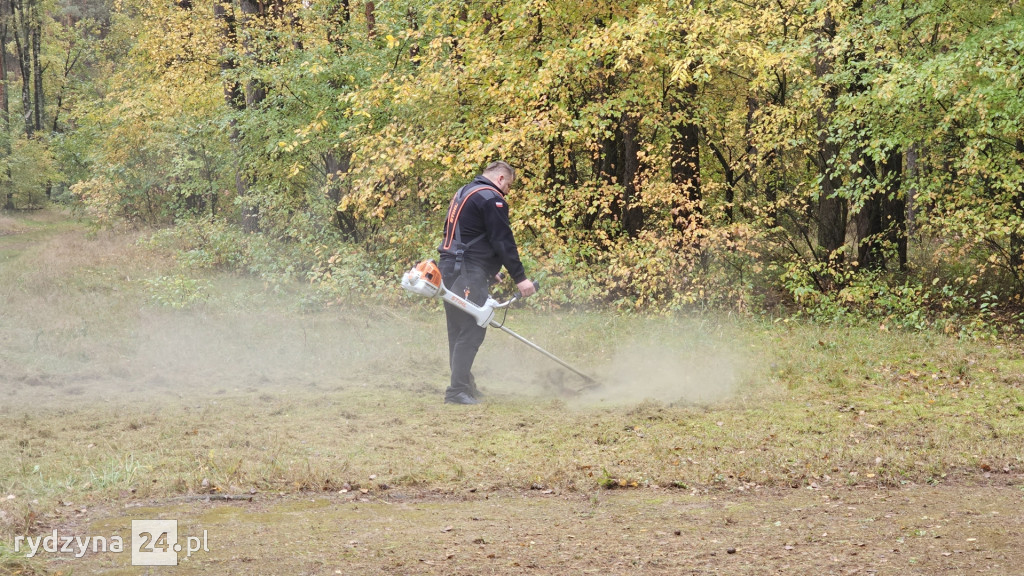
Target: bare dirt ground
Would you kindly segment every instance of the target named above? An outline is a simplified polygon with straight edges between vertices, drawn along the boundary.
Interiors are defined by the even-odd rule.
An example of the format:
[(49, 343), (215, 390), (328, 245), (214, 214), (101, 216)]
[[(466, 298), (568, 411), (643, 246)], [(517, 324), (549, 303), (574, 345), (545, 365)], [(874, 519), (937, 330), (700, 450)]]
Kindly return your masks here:
[[(900, 575), (1021, 574), (1024, 527), (1020, 488), (992, 485), (971, 487), (953, 486), (879, 490), (855, 488), (821, 490), (785, 489), (694, 496), (677, 490), (651, 489), (544, 495), (538, 491), (426, 495), (396, 490), (372, 497), (360, 494), (254, 495), (251, 501), (113, 502), (76, 510), (71, 506), (50, 521), (60, 534), (122, 535), (127, 543), (131, 519), (176, 518), (180, 541), (206, 533), (207, 548), (181, 558), (174, 574), (730, 574)], [(50, 554), (49, 566), (59, 572), (102, 574), (143, 574), (147, 570), (129, 566), (130, 554), (97, 553), (78, 558)]]
[[(1024, 412), (1019, 354), (1002, 343), (976, 348), (935, 340), (773, 327), (754, 339), (751, 326), (619, 317), (599, 313), (562, 316), (535, 311), (513, 313), (514, 327), (607, 378), (605, 389), (573, 399), (552, 394), (552, 367), (498, 333), (487, 336), (478, 375), (488, 396), (482, 407), (445, 407), (440, 401), (446, 375), (443, 323), (433, 310), (388, 307), (300, 312), (288, 304), (293, 295), (264, 292), (257, 281), (226, 275), (210, 278), (210, 297), (197, 307), (171, 311), (149, 301), (144, 280), (169, 274), (166, 262), (150, 261), (121, 236), (92, 236), (52, 215), (0, 221), (0, 528), (0, 574), (262, 574), (287, 575), (438, 574), (1007, 575), (1024, 574), (1024, 479), (1021, 474), (1020, 413)], [(178, 566), (132, 566), (131, 522), (156, 519), (178, 521)], [(122, 539), (124, 551), (39, 551), (28, 559), (29, 541), (57, 537)]]

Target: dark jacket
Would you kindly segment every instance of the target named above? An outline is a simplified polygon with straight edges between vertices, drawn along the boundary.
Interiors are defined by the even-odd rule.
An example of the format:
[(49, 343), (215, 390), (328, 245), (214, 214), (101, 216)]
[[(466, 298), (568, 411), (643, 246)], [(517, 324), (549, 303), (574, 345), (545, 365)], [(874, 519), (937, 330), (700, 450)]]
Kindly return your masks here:
[[(477, 188), (478, 192), (467, 196), (461, 206), (451, 205), (447, 214), (442, 242), (439, 251), (442, 260), (454, 259), (453, 225), (457, 223), (460, 227), (461, 243), (470, 245), (465, 250), (464, 263), (482, 269), (488, 277), (494, 276), (504, 267), (517, 284), (527, 278), (510, 225), (508, 204), (497, 186), (482, 176), (478, 176), (462, 190), (467, 194)], [(479, 189), (483, 186), (494, 190)]]

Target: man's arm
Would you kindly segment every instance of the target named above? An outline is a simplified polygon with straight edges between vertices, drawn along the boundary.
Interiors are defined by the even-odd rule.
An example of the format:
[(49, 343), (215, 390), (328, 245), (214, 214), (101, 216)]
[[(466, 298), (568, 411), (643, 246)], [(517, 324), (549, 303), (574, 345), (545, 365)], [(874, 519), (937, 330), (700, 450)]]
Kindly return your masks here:
[[(504, 198), (497, 196), (493, 198), (483, 201), (481, 208), (484, 220), (487, 239), (503, 265), (517, 285), (524, 296), (531, 294), (535, 291), (531, 282), (527, 279), (524, 267), (521, 262), (517, 246), (510, 226), (508, 205)], [(529, 288), (524, 288), (523, 284), (529, 284)]]

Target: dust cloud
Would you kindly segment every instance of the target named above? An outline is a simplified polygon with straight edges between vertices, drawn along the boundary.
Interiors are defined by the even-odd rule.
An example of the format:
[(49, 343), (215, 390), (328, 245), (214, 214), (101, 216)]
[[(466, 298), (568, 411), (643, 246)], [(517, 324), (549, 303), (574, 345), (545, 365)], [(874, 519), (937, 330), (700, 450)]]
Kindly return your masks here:
[[(79, 301), (70, 317), (52, 313), (31, 319), (22, 315), (19, 325), (0, 330), (7, 349), (0, 356), (0, 383), (7, 393), (3, 408), (51, 407), (91, 401), (137, 403), (154, 399), (196, 402), (213, 397), (264, 394), (279, 396), (317, 394), (351, 387), (388, 388), (441, 397), (449, 379), (444, 313), (429, 307), (334, 309), (298, 313), (284, 303), (219, 304), (192, 310), (169, 310), (147, 305), (131, 313), (91, 316)], [(600, 328), (584, 318), (571, 335), (544, 333), (544, 319), (524, 313), (520, 328), (524, 335), (601, 383), (596, 389), (576, 393), (586, 382), (536, 351), (497, 330), (490, 328), (474, 368), (478, 383), (494, 402), (561, 397), (574, 406), (633, 404), (645, 401), (707, 405), (727, 397), (736, 389), (741, 361), (721, 343), (662, 333), (660, 342), (641, 337), (600, 344)], [(630, 325), (641, 325), (643, 319), (630, 319)]]
[[(90, 402), (145, 403), (152, 399), (201, 403), (204, 399), (253, 394), (317, 394), (349, 387), (388, 388), (441, 397), (449, 379), (444, 313), (439, 303), (407, 298), (357, 306), (301, 306), (310, 297), (309, 286), (296, 286), (281, 294), (257, 279), (217, 273), (203, 278), (208, 297), (185, 309), (174, 309), (152, 301), (146, 279), (174, 273), (173, 264), (140, 251), (135, 235), (99, 234), (86, 239), (79, 228), (58, 229), (42, 234), (24, 233), (10, 220), (0, 223), (8, 234), (0, 245), (0, 272), (5, 280), (0, 291), (0, 413), (13, 409), (67, 407)], [(573, 395), (585, 382), (540, 353), (491, 327), (473, 369), (480, 386), (493, 402), (554, 398), (567, 399), (571, 405), (626, 404), (652, 400), (667, 403), (707, 404), (727, 397), (735, 391), (743, 363), (731, 337), (697, 322), (618, 316), (610, 312), (548, 313), (538, 308), (524, 308), (508, 314), (510, 328), (599, 381), (599, 388)]]
[[(308, 396), (350, 387), (421, 387), (423, 380), (441, 382), (441, 369), (446, 366), (440, 345), (427, 338), (414, 337), (423, 328), (415, 323), (370, 310), (330, 310), (307, 314), (291, 312), (276, 306), (221, 312), (163, 310), (146, 307), (130, 318), (69, 318), (63, 323), (41, 325), (27, 319), (16, 328), (10, 325), (1, 339), (9, 344), (0, 356), (0, 388), (6, 393), (0, 412), (10, 409), (67, 407), (98, 402), (114, 402), (129, 405), (170, 403), (201, 404), (210, 398), (269, 394), (279, 398), (299, 394)], [(415, 368), (423, 357), (429, 358), (427, 370)]]
[(704, 405), (719, 401), (731, 395), (736, 388), (738, 377), (738, 361), (735, 355), (721, 350), (680, 349), (663, 344), (632, 344), (616, 351), (609, 363), (603, 378), (607, 383), (603, 389), (596, 389), (589, 396), (593, 399), (613, 403), (632, 403), (651, 400), (667, 403), (680, 403)]
[[(630, 318), (613, 321), (618, 326), (609, 333), (603, 315), (575, 320), (581, 326), (561, 331), (550, 327), (565, 323), (568, 317), (548, 318), (549, 329), (533, 326), (536, 337), (522, 330), (521, 335), (555, 355), (595, 381), (591, 388), (586, 380), (529, 347), (493, 329), (489, 331), (475, 369), (482, 388), (492, 386), (505, 393), (535, 396), (552, 396), (566, 399), (570, 405), (584, 407), (596, 404), (619, 405), (652, 401), (670, 404), (706, 405), (724, 400), (735, 393), (743, 376), (746, 363), (743, 346), (734, 336), (691, 326), (687, 323), (666, 323), (659, 319)], [(642, 333), (624, 336), (615, 332), (623, 325)], [(650, 326), (649, 334), (644, 334), (646, 325)]]

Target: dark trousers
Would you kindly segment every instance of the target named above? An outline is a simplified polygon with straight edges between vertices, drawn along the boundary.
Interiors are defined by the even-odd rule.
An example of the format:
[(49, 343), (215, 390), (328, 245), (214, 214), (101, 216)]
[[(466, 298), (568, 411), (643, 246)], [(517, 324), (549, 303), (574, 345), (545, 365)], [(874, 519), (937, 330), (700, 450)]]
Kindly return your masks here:
[[(449, 348), (449, 358), (451, 374), (450, 384), (445, 393), (445, 398), (451, 398), (460, 393), (476, 394), (476, 385), (471, 370), (479, 348), (485, 338), (486, 328), (478, 326), (473, 316), (446, 302), (444, 305), (446, 318)], [(485, 273), (481, 270), (463, 263), (459, 275), (455, 274), (455, 263), (451, 261), (441, 260), (439, 266), (446, 289), (478, 305), (484, 304), (488, 296), (488, 283)]]

